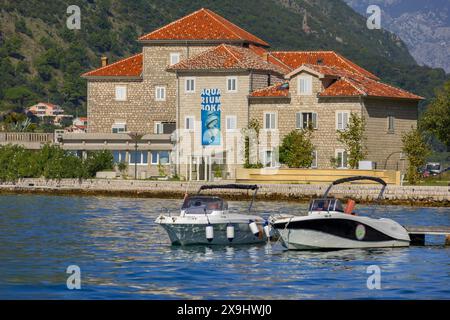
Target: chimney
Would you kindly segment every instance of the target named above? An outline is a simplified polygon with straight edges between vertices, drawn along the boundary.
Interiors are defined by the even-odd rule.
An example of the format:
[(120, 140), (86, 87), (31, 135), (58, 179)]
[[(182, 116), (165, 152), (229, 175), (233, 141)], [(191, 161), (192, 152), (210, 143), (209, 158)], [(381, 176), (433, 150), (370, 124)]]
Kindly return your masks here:
[(102, 56), (101, 59), (101, 66), (104, 67), (108, 65), (108, 57), (104, 56)]

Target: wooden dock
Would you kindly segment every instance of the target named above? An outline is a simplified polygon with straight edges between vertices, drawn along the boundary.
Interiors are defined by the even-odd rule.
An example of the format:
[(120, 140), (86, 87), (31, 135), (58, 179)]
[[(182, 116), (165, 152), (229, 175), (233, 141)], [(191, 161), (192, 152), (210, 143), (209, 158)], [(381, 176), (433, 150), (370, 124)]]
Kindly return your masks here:
[(440, 235), (445, 236), (445, 245), (450, 245), (450, 226), (407, 226), (405, 227), (409, 234), (411, 239), (411, 245), (425, 245), (425, 235)]

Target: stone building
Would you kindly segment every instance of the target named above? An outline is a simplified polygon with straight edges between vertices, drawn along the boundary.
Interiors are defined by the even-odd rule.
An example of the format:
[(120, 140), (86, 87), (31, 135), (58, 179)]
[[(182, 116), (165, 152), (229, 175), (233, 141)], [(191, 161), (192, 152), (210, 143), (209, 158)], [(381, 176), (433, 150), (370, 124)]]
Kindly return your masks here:
[[(258, 157), (265, 166), (277, 167), (276, 148), (287, 133), (310, 125), (314, 127), (313, 141), (316, 148), (313, 168), (331, 168), (331, 158), (338, 158), (338, 167), (346, 169), (346, 149), (337, 141), (337, 130), (345, 130), (352, 112), (365, 117), (367, 124), (366, 136), (367, 159), (382, 167), (389, 156), (401, 150), (401, 134), (416, 125), (418, 102), (422, 98), (398, 88), (382, 83), (378, 77), (333, 51), (297, 51), (289, 52), (269, 51), (269, 44), (207, 9), (202, 9), (139, 38), (142, 49), (141, 53), (111, 64), (103, 57), (102, 67), (84, 74), (88, 82), (88, 134), (123, 134), (133, 132), (149, 137), (142, 158), (153, 160), (140, 163), (140, 170), (154, 176), (161, 146), (151, 140), (156, 136), (170, 135), (177, 148), (162, 151), (171, 153), (169, 162), (176, 173), (189, 179), (211, 179), (214, 166), (220, 165), (220, 175), (233, 179), (235, 169), (242, 165), (242, 139), (238, 136), (253, 120), (261, 125), (264, 138), (258, 150)], [(386, 166), (391, 169), (398, 165), (400, 155), (396, 154)], [(125, 149), (125, 161), (134, 164), (130, 150), (122, 146), (121, 150)]]

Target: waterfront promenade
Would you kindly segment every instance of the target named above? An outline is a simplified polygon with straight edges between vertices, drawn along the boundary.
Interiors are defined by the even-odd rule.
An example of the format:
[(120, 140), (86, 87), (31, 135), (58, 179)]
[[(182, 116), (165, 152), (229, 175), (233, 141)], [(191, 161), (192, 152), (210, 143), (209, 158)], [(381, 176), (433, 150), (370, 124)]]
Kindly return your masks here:
[[(61, 180), (29, 179), (24, 179), (14, 183), (10, 182), (0, 183), (0, 193), (46, 193), (56, 195), (92, 195), (161, 198), (182, 198), (186, 192), (195, 193), (204, 182), (185, 182), (134, 180), (117, 180), (95, 179), (86, 180), (66, 179)], [(392, 204), (422, 206), (439, 206), (450, 207), (450, 187), (426, 186), (394, 186), (390, 185), (386, 188), (384, 204)], [(259, 200), (309, 201), (313, 197), (322, 195), (328, 186), (327, 184), (261, 184), (258, 193)], [(374, 203), (381, 188), (377, 185), (357, 185), (347, 184), (333, 187), (333, 195), (341, 198), (350, 197), (361, 203)], [(218, 190), (214, 192), (230, 199), (235, 200), (247, 199), (250, 195), (245, 193), (226, 190)], [(224, 184), (229, 182), (220, 182)]]

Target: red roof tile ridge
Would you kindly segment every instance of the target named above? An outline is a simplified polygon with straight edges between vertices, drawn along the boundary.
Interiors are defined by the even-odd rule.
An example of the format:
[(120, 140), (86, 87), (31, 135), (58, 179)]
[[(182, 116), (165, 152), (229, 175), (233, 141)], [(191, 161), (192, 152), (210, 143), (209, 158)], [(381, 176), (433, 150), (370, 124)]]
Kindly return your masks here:
[(88, 76), (93, 73), (101, 71), (116, 65), (120, 63), (122, 63), (137, 57), (141, 55), (143, 55), (143, 53), (139, 53), (134, 55), (117, 61), (113, 63), (107, 65), (103, 67), (98, 68), (82, 74), (82, 76)]
[(273, 55), (272, 56), (272, 52), (269, 52), (270, 57), (274, 59), (278, 62), (284, 66), (289, 70), (291, 71), (294, 69), (292, 68), (285, 63), (284, 62)]
[(369, 77), (377, 80), (381, 79), (380, 78), (363, 68), (359, 66), (350, 60), (341, 55), (334, 51), (332, 51), (335, 56), (346, 64), (351, 68), (357, 72), (357, 73), (362, 74), (361, 70), (362, 71), (372, 77)]
[(221, 44), (221, 45), (210, 48), (197, 54), (192, 56), (193, 57), (188, 58), (168, 67), (167, 69), (170, 70), (174, 69), (173, 70), (177, 69), (177, 68), (185, 65), (190, 61), (197, 59), (203, 56), (215, 51), (220, 48), (224, 46), (224, 44)]
[(231, 50), (232, 49), (228, 48), (228, 45), (224, 44), (221, 45), (217, 48), (222, 47), (224, 47), (225, 51), (226, 49), (228, 53), (229, 52), (232, 57), (240, 64), (241, 64), (241, 60), (237, 57), (236, 56)]
[(367, 80), (386, 86), (390, 88), (401, 92), (415, 97), (416, 98), (421, 99), (425, 99), (424, 97), (417, 95), (406, 90), (389, 84), (379, 81), (369, 78), (364, 79)]
[(185, 16), (175, 20), (170, 23), (159, 28), (138, 38), (138, 40), (147, 40), (144, 38), (146, 38), (152, 35), (165, 29), (166, 29), (174, 24), (186, 19), (202, 11), (203, 11), (207, 10), (204, 8), (202, 8), (189, 14)]
[(342, 77), (340, 80), (347, 82), (349, 84), (358, 91), (361, 95), (366, 96), (367, 96), (367, 92), (366, 92), (357, 85), (353, 79), (346, 77)]

